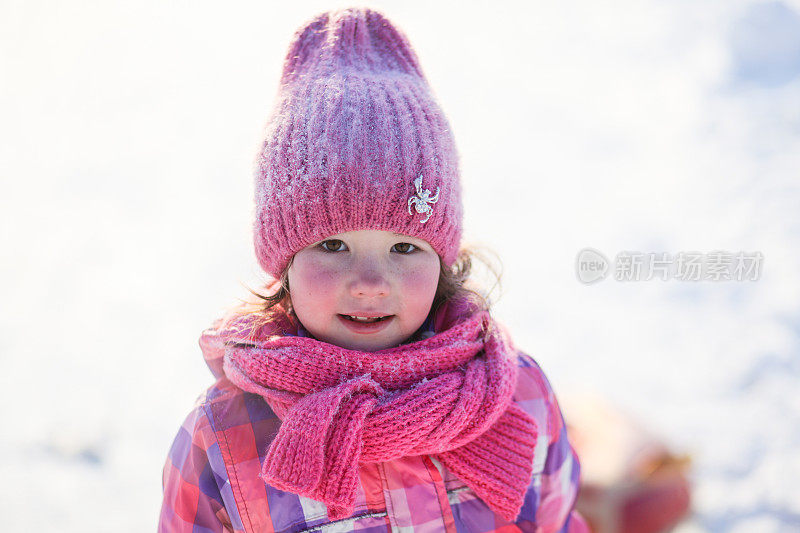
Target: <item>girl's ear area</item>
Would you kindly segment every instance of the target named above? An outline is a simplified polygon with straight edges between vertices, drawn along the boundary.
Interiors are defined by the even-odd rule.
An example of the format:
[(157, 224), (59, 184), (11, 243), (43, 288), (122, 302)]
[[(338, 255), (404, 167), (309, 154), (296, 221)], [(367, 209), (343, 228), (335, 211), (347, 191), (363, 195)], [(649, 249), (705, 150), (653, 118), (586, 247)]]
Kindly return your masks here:
[(286, 267), (283, 272), (279, 281), (281, 285), (288, 294), (289, 291), (289, 273), (291, 268), (292, 268), (295, 256), (294, 255), (290, 258)]

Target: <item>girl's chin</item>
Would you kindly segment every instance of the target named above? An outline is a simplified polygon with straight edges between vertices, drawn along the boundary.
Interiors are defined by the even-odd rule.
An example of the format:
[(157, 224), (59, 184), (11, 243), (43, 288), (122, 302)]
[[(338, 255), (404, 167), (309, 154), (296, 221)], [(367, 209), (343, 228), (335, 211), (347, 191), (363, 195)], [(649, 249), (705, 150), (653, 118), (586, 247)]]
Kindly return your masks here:
[(360, 351), (373, 352), (395, 347), (401, 344), (407, 338), (400, 335), (394, 334), (390, 331), (385, 331), (381, 334), (370, 335), (354, 334), (348, 331), (344, 331), (337, 336), (331, 343), (346, 349)]
[(336, 343), (338, 346), (351, 350), (369, 352), (374, 352), (393, 347), (398, 345), (400, 341), (394, 343), (383, 340), (375, 339), (347, 339)]
[(374, 352), (398, 346), (409, 338), (411, 334), (403, 334), (399, 331), (397, 317), (393, 316), (375, 324), (358, 324), (338, 316), (332, 327), (327, 332), (308, 330), (316, 339), (348, 350)]

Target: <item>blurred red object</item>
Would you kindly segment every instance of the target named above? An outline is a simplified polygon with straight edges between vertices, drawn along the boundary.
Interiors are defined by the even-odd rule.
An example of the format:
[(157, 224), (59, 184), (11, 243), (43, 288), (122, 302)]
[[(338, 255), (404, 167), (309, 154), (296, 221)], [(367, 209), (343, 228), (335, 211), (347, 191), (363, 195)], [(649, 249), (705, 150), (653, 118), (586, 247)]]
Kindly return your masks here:
[(678, 524), (690, 512), (690, 486), (688, 475), (691, 459), (687, 454), (675, 455), (657, 438), (629, 417), (596, 396), (583, 395), (559, 398), (566, 422), (570, 440), (581, 461), (581, 486), (576, 507), (595, 533), (658, 533), (667, 531)]

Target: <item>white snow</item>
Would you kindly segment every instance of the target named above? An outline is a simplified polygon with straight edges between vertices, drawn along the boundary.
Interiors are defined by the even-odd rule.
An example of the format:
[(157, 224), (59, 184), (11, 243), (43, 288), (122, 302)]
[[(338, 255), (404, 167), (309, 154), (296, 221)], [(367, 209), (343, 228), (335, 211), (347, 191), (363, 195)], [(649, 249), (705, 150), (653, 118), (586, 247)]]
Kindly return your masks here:
[[(545, 370), (559, 395), (591, 389), (609, 398), (694, 459), (694, 513), (677, 531), (786, 532), (800, 529), (800, 199), (800, 0), (580, 2), (370, 2), (407, 32), (452, 126), (461, 155), (467, 238), (491, 245), (504, 264), (504, 292), (496, 313)], [(0, 440), (1, 498), (7, 530), (138, 531), (155, 529), (161, 498), (161, 467), (179, 424), (210, 379), (196, 343), (202, 328), (261, 279), (252, 251), (252, 167), (278, 84), (281, 62), (293, 32), (306, 18), (341, 3), (75, 2), (5, 1), (0, 8), (0, 180), (0, 354), (4, 371), (0, 411), (5, 430)], [(613, 257), (619, 252), (759, 251), (765, 256), (760, 280), (747, 282), (605, 281), (585, 286), (576, 279), (574, 257), (586, 246)]]

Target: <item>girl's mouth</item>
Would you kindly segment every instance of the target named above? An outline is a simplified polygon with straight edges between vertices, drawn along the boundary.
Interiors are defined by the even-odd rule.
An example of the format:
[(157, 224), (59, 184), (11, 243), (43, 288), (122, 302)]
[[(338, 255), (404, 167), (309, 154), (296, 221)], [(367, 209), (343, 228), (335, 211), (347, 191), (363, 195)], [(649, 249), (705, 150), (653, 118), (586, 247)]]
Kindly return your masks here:
[(391, 317), (391, 315), (376, 317), (365, 317), (349, 315), (339, 315), (349, 320), (361, 323), (371, 323), (381, 321), (387, 319)]
[(377, 317), (364, 317), (339, 314), (338, 316), (341, 322), (349, 329), (357, 333), (375, 333), (385, 328), (394, 317), (394, 315), (390, 315)]

